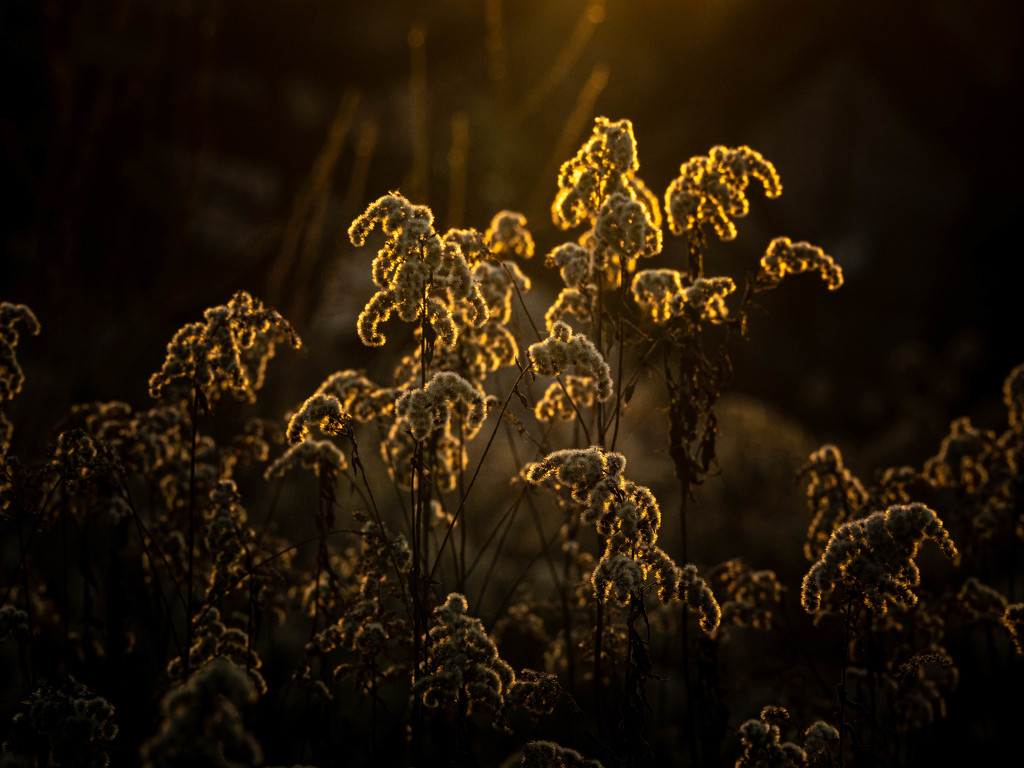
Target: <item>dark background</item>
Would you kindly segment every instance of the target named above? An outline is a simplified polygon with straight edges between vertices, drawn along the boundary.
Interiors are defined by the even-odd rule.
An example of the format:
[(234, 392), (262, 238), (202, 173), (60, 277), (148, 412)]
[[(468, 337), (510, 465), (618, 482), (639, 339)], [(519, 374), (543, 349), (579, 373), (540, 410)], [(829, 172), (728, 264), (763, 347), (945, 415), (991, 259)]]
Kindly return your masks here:
[[(42, 321), (42, 334), (18, 346), (28, 383), (6, 410), (17, 428), (14, 451), (35, 449), (73, 401), (122, 399), (145, 406), (147, 377), (161, 364), (164, 344), (178, 327), (242, 287), (273, 304), (296, 325), (308, 351), (273, 361), (267, 408), (282, 414), (335, 369), (375, 364), (354, 336), (354, 317), (370, 294), (368, 252), (355, 252), (343, 232), (368, 201), (394, 188), (433, 207), (439, 224), (484, 227), (498, 209), (526, 212), (541, 255), (568, 236), (554, 229), (548, 212), (558, 163), (575, 153), (596, 114), (633, 120), (644, 179), (660, 196), (681, 162), (718, 144), (749, 144), (777, 165), (785, 190), (777, 201), (755, 193), (736, 242), (713, 247), (706, 269), (739, 277), (756, 262), (770, 238), (781, 234), (820, 245), (843, 265), (848, 282), (833, 295), (814, 277), (794, 279), (766, 299), (748, 342), (736, 349), (733, 389), (767, 401), (815, 435), (861, 452), (863, 466), (915, 463), (934, 452), (952, 417), (969, 412), (987, 426), (1000, 425), (999, 386), (1021, 359), (1016, 272), (1021, 162), (1018, 140), (1024, 5), (1010, 0), (919, 0), (830, 3), (807, 0), (470, 1), (355, 3), (326, 0), (8, 2), (0, 3), (0, 171), (5, 199), (0, 225), (0, 299), (28, 304)], [(453, 137), (465, 126), (464, 169), (452, 171)], [(672, 237), (657, 267), (679, 258), (681, 243)], [(487, 15), (501, 7), (500, 35)]]

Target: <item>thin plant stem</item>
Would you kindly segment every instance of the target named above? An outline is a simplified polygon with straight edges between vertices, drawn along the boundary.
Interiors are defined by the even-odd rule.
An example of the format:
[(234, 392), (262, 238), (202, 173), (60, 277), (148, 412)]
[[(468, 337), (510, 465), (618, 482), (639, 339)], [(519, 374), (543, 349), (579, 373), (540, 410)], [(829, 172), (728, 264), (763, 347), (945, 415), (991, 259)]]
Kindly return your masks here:
[[(122, 476), (121, 492), (126, 502), (129, 513), (135, 525), (144, 556), (149, 562), (155, 576), (156, 572), (155, 567), (156, 562), (147, 543), (147, 539), (152, 540), (152, 536), (136, 511), (127, 483)], [(158, 585), (157, 592), (169, 619), (169, 627), (172, 639), (179, 656), (182, 656), (185, 652), (171, 616), (173, 612), (170, 602), (164, 592), (162, 587)], [(185, 606), (187, 602), (174, 576), (174, 572), (164, 553), (153, 541), (158, 553), (170, 578), (176, 594), (180, 603)]]
[(509, 391), (482, 454), (479, 459), (476, 467), (457, 509), (449, 523), (433, 564), (428, 573), (428, 580), (433, 578), (443, 551), (449, 539), (455, 524), (465, 507), (466, 501), (475, 483), (502, 421), (502, 417), (509, 404), (514, 392), (527, 371), (532, 368), (532, 362), (521, 369), (519, 376)]
[(189, 478), (187, 548), (186, 603), (186, 624), (185, 643), (182, 660), (183, 666), (183, 679), (188, 680), (190, 671), (190, 653), (193, 639), (194, 581), (195, 537), (195, 526), (196, 460), (198, 437), (198, 419), (199, 385), (194, 380), (190, 414), (191, 418), (191, 439), (189, 461)]
[(69, 585), (68, 550), (68, 501), (66, 480), (62, 472), (61, 481), (62, 486), (61, 499), (61, 537), (62, 559), (62, 596), (63, 604), (61, 612), (62, 616), (64, 664), (64, 673), (65, 677), (71, 674), (70, 666), (71, 658), (69, 620), (70, 604)]
[[(23, 596), (25, 608), (30, 641), (34, 634), (34, 613), (31, 602), (33, 593), (29, 587), (27, 549), (20, 514), (15, 525), (17, 530), (20, 559), (20, 567), (22, 579)], [(30, 691), (35, 689), (34, 663), (35, 659), (32, 649), (33, 643), (27, 642), (28, 652), (28, 679)]]
[(850, 594), (847, 598), (844, 613), (843, 652), (841, 666), (841, 679), (838, 687), (839, 709), (839, 725), (838, 754), (840, 768), (845, 765), (845, 733), (847, 729), (845, 718), (847, 695), (846, 691), (850, 640), (854, 629), (852, 612), (854, 600), (854, 596)]

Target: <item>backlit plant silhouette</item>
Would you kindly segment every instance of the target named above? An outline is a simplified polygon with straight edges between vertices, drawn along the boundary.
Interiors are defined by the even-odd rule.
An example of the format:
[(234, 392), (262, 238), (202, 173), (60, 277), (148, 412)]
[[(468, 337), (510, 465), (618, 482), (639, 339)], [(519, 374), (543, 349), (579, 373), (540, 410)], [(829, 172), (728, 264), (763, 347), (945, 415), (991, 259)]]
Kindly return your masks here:
[[(374, 373), (340, 364), (285, 412), (256, 414), (270, 359), (300, 338), (282, 316), (242, 290), (175, 333), (148, 388), (156, 403), (144, 410), (116, 401), (77, 405), (59, 424), (45, 458), (25, 465), (12, 457), (13, 427), (0, 412), (0, 494), (7, 579), (0, 608), (0, 648), (13, 674), (4, 689), (19, 701), (5, 743), (13, 764), (103, 765), (131, 732), (131, 757), (147, 765), (334, 765), (341, 755), (356, 764), (579, 766), (830, 766), (896, 764), (946, 712), (962, 679), (982, 674), (963, 649), (982, 645), (993, 669), (1019, 668), (1024, 623), (1018, 574), (1024, 446), (1024, 365), (1003, 384), (1008, 426), (1000, 433), (959, 418), (923, 466), (889, 467), (862, 481), (834, 444), (823, 445), (791, 473), (806, 482), (810, 518), (805, 540), (792, 542), (802, 585), (783, 560), (764, 564), (745, 551), (714, 564), (690, 536), (694, 516), (731, 513), (697, 506), (698, 487), (718, 470), (719, 403), (729, 384), (733, 345), (750, 341), (759, 298), (807, 272), (832, 291), (843, 286), (842, 267), (819, 247), (779, 235), (741, 275), (716, 274), (708, 237), (734, 242), (755, 191), (778, 198), (783, 188), (773, 163), (751, 148), (716, 146), (685, 161), (660, 198), (643, 182), (632, 123), (602, 118), (553, 180), (552, 223), (568, 237), (534, 261), (535, 242), (525, 215), (503, 209), (482, 229), (436, 230), (433, 211), (393, 191), (370, 203), (346, 231), (373, 282), (352, 333), (376, 354)], [(0, 407), (23, 388), (19, 335), (39, 331), (26, 306), (0, 304)], [(664, 457), (671, 477), (647, 480), (654, 457)], [(727, 678), (738, 665), (764, 677), (755, 684)], [(649, 455), (627, 455), (639, 436)]]

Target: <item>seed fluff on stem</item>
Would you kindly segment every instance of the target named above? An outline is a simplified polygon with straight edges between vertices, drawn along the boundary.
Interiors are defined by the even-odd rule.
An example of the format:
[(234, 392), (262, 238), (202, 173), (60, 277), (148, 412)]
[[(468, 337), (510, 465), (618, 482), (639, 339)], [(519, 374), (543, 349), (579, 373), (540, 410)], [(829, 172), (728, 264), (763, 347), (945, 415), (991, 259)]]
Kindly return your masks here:
[(255, 391), (263, 385), (267, 361), (274, 356), (276, 345), (284, 340), (297, 350), (302, 342), (289, 323), (276, 311), (268, 308), (244, 291), (235, 292), (228, 304), (205, 309), (203, 321), (185, 325), (174, 335), (167, 348), (167, 354), (161, 369), (150, 377), (149, 390), (152, 397), (158, 398), (174, 383), (183, 379), (198, 386), (209, 400), (217, 399), (223, 392), (230, 392), (238, 399), (255, 402)]
[(914, 559), (921, 542), (928, 538), (935, 541), (946, 556), (954, 562), (959, 562), (959, 552), (936, 513), (921, 503), (905, 505), (895, 505), (864, 518), (845, 523), (833, 532), (824, 552), (803, 579), (801, 602), (807, 613), (817, 613), (826, 599), (838, 590), (843, 590), (875, 614), (885, 614), (890, 606), (908, 608), (918, 601), (912, 589), (920, 584), (920, 572)]
[(765, 287), (773, 287), (779, 284), (787, 274), (797, 274), (810, 271), (818, 271), (830, 290), (836, 290), (842, 286), (844, 277), (840, 266), (820, 248), (805, 242), (794, 243), (787, 237), (777, 237), (771, 241), (760, 263), (760, 269), (755, 278), (756, 283)]
[(466, 409), (466, 427), (473, 432), (480, 427), (486, 415), (486, 402), (483, 393), (460, 375), (451, 371), (440, 371), (434, 375), (424, 388), (406, 391), (395, 403), (395, 415), (405, 423), (415, 439), (422, 440), (435, 431), (447, 426), (450, 422), (452, 407), (461, 403)]
[(775, 198), (781, 194), (782, 186), (774, 166), (759, 153), (747, 146), (732, 148), (719, 145), (712, 148), (707, 156), (694, 156), (680, 167), (680, 175), (670, 183), (665, 195), (665, 205), (670, 231), (678, 235), (707, 223), (712, 225), (721, 240), (733, 240), (738, 232), (732, 218), (744, 217), (750, 209), (746, 191), (751, 179), (759, 180), (768, 198)]
[(472, 277), (469, 266), (455, 237), (445, 242), (433, 229), (433, 214), (427, 206), (414, 205), (398, 193), (390, 193), (371, 203), (363, 214), (354, 220), (348, 231), (352, 245), (363, 246), (371, 230), (378, 224), (384, 232), (385, 241), (373, 261), (372, 276), (377, 289), (358, 318), (357, 327), (361, 341), (368, 346), (382, 346), (386, 340), (379, 327), (395, 310), (404, 322), (416, 322), (424, 313), (444, 344), (453, 345), (459, 333), (451, 312), (456, 302), (465, 301), (472, 307), (474, 325), (482, 325), (488, 318), (487, 305)]
[(596, 382), (597, 399), (603, 401), (611, 399), (613, 384), (609, 366), (592, 342), (584, 334), (573, 334), (572, 329), (565, 322), (557, 321), (552, 326), (548, 338), (529, 346), (528, 353), (538, 375), (558, 376), (571, 366), (575, 366), (577, 373), (593, 377)]

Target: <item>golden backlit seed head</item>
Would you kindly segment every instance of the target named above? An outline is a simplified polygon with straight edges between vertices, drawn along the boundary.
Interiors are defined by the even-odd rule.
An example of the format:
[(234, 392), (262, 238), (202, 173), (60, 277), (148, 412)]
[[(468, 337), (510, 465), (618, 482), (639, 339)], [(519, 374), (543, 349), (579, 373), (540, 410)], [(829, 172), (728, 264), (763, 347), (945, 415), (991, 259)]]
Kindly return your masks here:
[(632, 264), (639, 257), (650, 257), (662, 252), (662, 231), (650, 218), (646, 206), (626, 193), (617, 192), (608, 197), (598, 212), (594, 227), (594, 232), (596, 239), (612, 250), (632, 268)]
[(811, 755), (827, 751), (832, 743), (838, 741), (839, 735), (838, 730), (827, 722), (821, 720), (817, 720), (806, 729), (804, 736), (804, 749)]
[(484, 629), (481, 621), (468, 615), (468, 602), (462, 594), (450, 593), (443, 604), (433, 610), (433, 621), (427, 637), (427, 658), (417, 678), (413, 689), (428, 707), (452, 706), (463, 699), (471, 712), (474, 705), (484, 705), (496, 711), (501, 710), (505, 696), (515, 683), (515, 674), (511, 667), (500, 658), (494, 642)]
[(593, 257), (589, 250), (574, 242), (567, 242), (555, 248), (545, 256), (545, 266), (559, 269), (561, 277), (567, 288), (578, 289), (590, 280), (594, 271)]
[(328, 440), (315, 440), (307, 437), (300, 442), (293, 444), (279, 457), (266, 468), (263, 478), (268, 479), (283, 476), (292, 469), (312, 470), (318, 477), (325, 473), (335, 474), (347, 468), (348, 464), (343, 453), (334, 443)]
[(523, 749), (521, 768), (603, 768), (602, 763), (597, 760), (587, 759), (577, 751), (560, 745), (552, 741), (536, 740), (527, 743)]
[[(592, 406), (596, 400), (596, 391), (594, 379), (588, 377), (569, 375), (565, 377), (564, 385), (558, 382), (554, 382), (548, 387), (543, 396), (536, 404), (534, 412), (539, 421), (551, 421), (555, 420), (568, 421), (574, 419), (578, 408)], [(575, 403), (576, 409), (572, 408)]]
[(687, 605), (697, 612), (701, 628), (707, 633), (712, 634), (718, 629), (721, 621), (721, 609), (712, 591), (705, 580), (699, 576), (696, 566), (692, 564), (688, 564), (682, 568), (680, 576), (680, 587)]
[(782, 707), (768, 706), (763, 709), (759, 720), (752, 719), (745, 722), (738, 728), (738, 734), (743, 751), (735, 763), (735, 768), (760, 768), (764, 766), (777, 766), (781, 768), (800, 768), (807, 764), (807, 755), (802, 747), (792, 742), (783, 742), (781, 729), (777, 721), (788, 719), (788, 712)]
[(433, 230), (433, 215), (428, 207), (412, 204), (398, 193), (390, 193), (371, 203), (365, 212), (355, 219), (349, 229), (350, 241), (357, 246), (363, 246), (368, 235), (377, 224), (384, 232), (385, 240), (372, 264), (372, 278), (378, 289), (366, 304), (357, 321), (357, 328), (361, 341), (368, 346), (382, 346), (387, 340), (379, 328), (395, 310), (404, 322), (417, 322), (425, 314), (445, 345), (453, 345), (459, 333), (452, 313), (458, 303), (465, 302), (473, 311), (472, 323), (479, 327), (488, 320), (487, 304), (474, 281), (461, 244), (472, 250), (476, 256), (482, 257), (485, 247), (479, 235), (471, 230), (452, 230), (444, 240)]
[(208, 399), (216, 399), (224, 392), (230, 392), (238, 399), (255, 401), (255, 391), (262, 387), (267, 361), (275, 355), (276, 345), (284, 341), (297, 349), (301, 347), (301, 341), (288, 322), (274, 310), (268, 308), (244, 291), (237, 291), (227, 304), (208, 308), (204, 313), (204, 320), (181, 327), (168, 344), (166, 357), (160, 370), (150, 377), (149, 388), (152, 397), (159, 398), (169, 386), (182, 380), (201, 389)]
[(592, 582), (595, 595), (603, 602), (613, 602), (620, 605), (627, 604), (631, 595), (639, 593), (644, 581), (644, 577), (640, 564), (627, 555), (616, 553), (602, 557), (592, 575)]
[(529, 347), (528, 353), (538, 375), (557, 376), (573, 365), (578, 374), (594, 377), (598, 400), (604, 401), (611, 398), (613, 385), (609, 366), (591, 341), (583, 334), (574, 334), (569, 326), (563, 322), (557, 321), (552, 324), (548, 338)]
[(1003, 385), (1003, 401), (1007, 407), (1009, 426), (1018, 431), (1024, 431), (1024, 363), (1015, 367), (1006, 378)]
[(334, 373), (324, 380), (314, 393), (334, 397), (339, 401), (342, 412), (349, 414), (358, 422), (369, 422), (388, 410), (395, 400), (394, 389), (379, 387), (369, 380), (361, 370), (345, 369)]
[(625, 457), (621, 454), (603, 450), (595, 445), (585, 449), (562, 449), (549, 454), (539, 462), (528, 464), (524, 469), (524, 475), (527, 481), (533, 484), (539, 484), (549, 477), (553, 478), (561, 485), (570, 489), (573, 498), (580, 502), (586, 502), (592, 489), (604, 478), (620, 476), (626, 465)]
[(636, 144), (631, 122), (627, 119), (614, 122), (598, 116), (591, 136), (574, 157), (562, 165), (558, 178), (559, 189), (552, 207), (553, 220), (559, 227), (568, 228), (596, 218), (601, 207), (610, 196), (617, 192), (630, 193), (624, 180), (635, 174), (639, 166), (636, 155)]
[(837, 290), (843, 283), (843, 272), (837, 263), (820, 248), (804, 242), (793, 243), (788, 237), (778, 237), (772, 240), (760, 262), (760, 269), (755, 279), (762, 286), (775, 286), (788, 274), (797, 274), (810, 271), (818, 271), (830, 290)]
[(295, 415), (290, 419), (286, 433), (288, 441), (294, 445), (310, 437), (310, 428), (314, 426), (326, 434), (337, 435), (345, 434), (351, 432), (351, 416), (343, 411), (340, 403), (335, 396), (316, 393), (306, 400)]
[(714, 325), (725, 321), (729, 313), (724, 299), (736, 290), (735, 282), (729, 277), (698, 278), (690, 284), (683, 273), (670, 269), (641, 270), (635, 274), (631, 286), (632, 295), (640, 309), (658, 324), (663, 324), (677, 317), (686, 316), (692, 324), (707, 320)]
[(1024, 655), (1024, 603), (1015, 603), (1007, 606), (1001, 620), (1003, 627), (1009, 632), (1015, 647), (1018, 654)]
[(460, 375), (451, 371), (442, 371), (435, 374), (425, 387), (409, 390), (402, 394), (395, 403), (395, 413), (406, 426), (415, 440), (423, 440), (435, 431), (446, 427), (450, 423), (452, 407), (462, 407), (465, 412), (465, 424), (471, 434), (480, 427), (486, 415), (486, 402), (483, 393)]
[(926, 539), (932, 539), (949, 559), (959, 563), (959, 552), (936, 513), (922, 503), (905, 505), (893, 505), (883, 512), (876, 512), (866, 518), (849, 521), (834, 531), (823, 554), (804, 577), (801, 598), (802, 606), (810, 613), (816, 613), (834, 592), (841, 590), (878, 615), (885, 614), (890, 606), (909, 607), (918, 601), (912, 589), (920, 584), (920, 575), (915, 559), (920, 543)]
[(517, 292), (521, 294), (528, 292), (531, 287), (531, 282), (514, 261), (505, 261), (499, 264), (489, 261), (483, 261), (476, 264), (473, 269), (473, 277), (487, 306), (490, 321), (499, 324), (507, 323), (511, 317), (513, 297)]
[[(4, 302), (0, 304), (0, 405), (10, 399), (21, 390), (24, 380), (24, 374), (17, 360), (14, 350), (19, 340), (19, 328), (33, 335), (38, 335), (40, 328), (38, 321), (30, 309), (26, 305)], [(5, 442), (1, 434), (0, 442)]]
[(484, 242), (492, 255), (502, 260), (513, 258), (530, 259), (534, 253), (534, 242), (532, 236), (526, 226), (527, 222), (526, 217), (520, 213), (507, 210), (503, 210), (495, 214), (483, 236)]
[(868, 494), (862, 483), (844, 464), (840, 450), (832, 444), (826, 444), (812, 454), (800, 472), (808, 476), (807, 499), (813, 515), (804, 546), (804, 554), (810, 562), (818, 559), (824, 551), (834, 530), (848, 521), (860, 516), (868, 501)]
[(582, 322), (590, 322), (592, 318), (591, 302), (587, 295), (575, 288), (565, 287), (560, 292), (555, 301), (548, 309), (545, 314), (545, 326), (550, 334), (557, 323), (566, 324), (564, 319), (571, 315)]
[(736, 237), (737, 232), (733, 219), (745, 216), (749, 209), (746, 189), (752, 178), (760, 182), (767, 197), (772, 198), (781, 194), (781, 183), (773, 165), (757, 152), (746, 146), (731, 148), (719, 145), (712, 148), (707, 156), (695, 156), (681, 166), (679, 176), (670, 183), (665, 196), (665, 207), (671, 231), (677, 235), (706, 223), (712, 225), (721, 240), (730, 240)]

